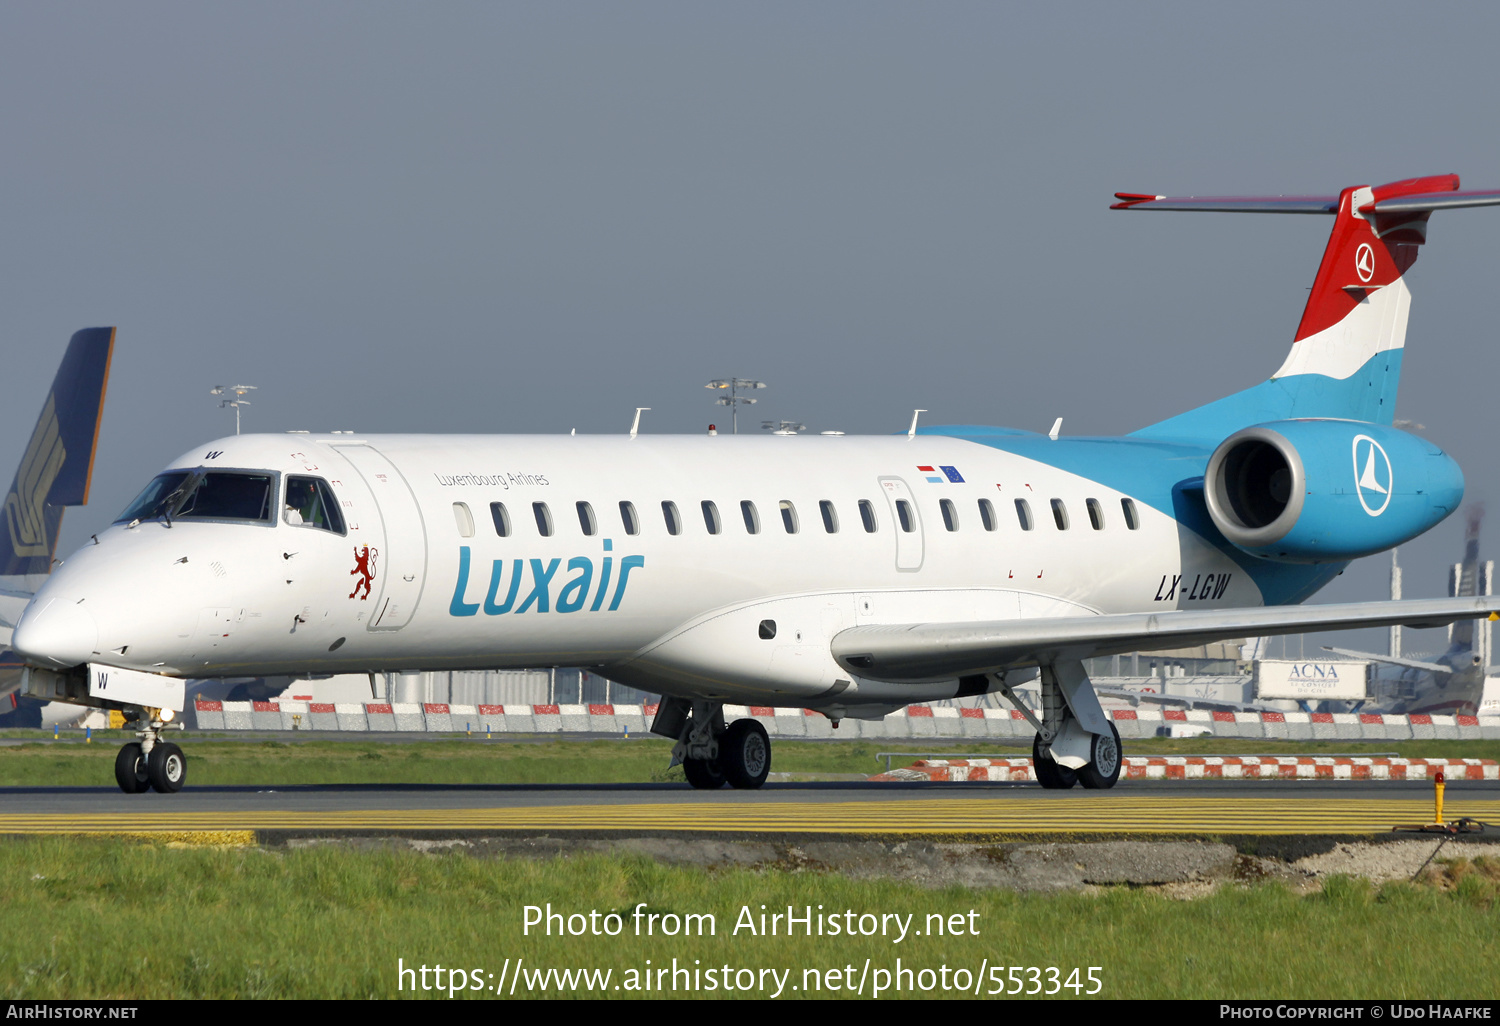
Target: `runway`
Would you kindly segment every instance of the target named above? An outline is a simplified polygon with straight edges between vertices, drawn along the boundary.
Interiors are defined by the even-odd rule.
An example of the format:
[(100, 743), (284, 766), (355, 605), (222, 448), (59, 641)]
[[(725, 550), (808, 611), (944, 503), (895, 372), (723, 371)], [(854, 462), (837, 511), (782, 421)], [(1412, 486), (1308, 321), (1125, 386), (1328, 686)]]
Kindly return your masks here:
[[(105, 788), (0, 788), (0, 834), (190, 835), (234, 832), (236, 837), (377, 834), (576, 833), (593, 835), (846, 836), (999, 838), (1044, 835), (1102, 836), (1385, 835), (1396, 825), (1430, 822), (1433, 810), (1429, 784), (1330, 782), (1197, 782), (1185, 784), (1123, 783), (1111, 792), (1045, 791), (1033, 785), (997, 784), (910, 785), (852, 784), (773, 785), (756, 792), (696, 791), (678, 785), (341, 786), (257, 790), (249, 787), (191, 788), (177, 795), (127, 795)], [(1500, 824), (1500, 790), (1491, 784), (1449, 786), (1444, 816)]]

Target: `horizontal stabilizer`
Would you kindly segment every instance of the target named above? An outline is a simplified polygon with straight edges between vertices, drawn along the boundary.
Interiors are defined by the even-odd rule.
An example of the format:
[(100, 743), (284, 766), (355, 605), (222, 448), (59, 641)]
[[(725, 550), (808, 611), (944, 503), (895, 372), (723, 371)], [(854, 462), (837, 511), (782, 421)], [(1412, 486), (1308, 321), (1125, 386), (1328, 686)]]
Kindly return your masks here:
[[(1116, 193), (1115, 198), (1122, 201), (1111, 205), (1111, 209), (1130, 210), (1317, 214), (1337, 214), (1340, 197), (1172, 197), (1125, 193)], [(1496, 205), (1500, 205), (1500, 191), (1435, 193), (1401, 196), (1370, 202), (1356, 208), (1362, 214), (1382, 214), (1416, 212)]]
[(1381, 199), (1377, 198), (1375, 202), (1359, 208), (1361, 213), (1400, 213), (1496, 205), (1500, 205), (1500, 191), (1430, 193)]
[(888, 681), (935, 681), (1048, 663), (1149, 650), (1190, 647), (1244, 637), (1400, 625), (1425, 629), (1500, 613), (1500, 596), (1470, 598), (1268, 607), (1219, 610), (1189, 610), (979, 622), (859, 626), (842, 631), (833, 638), (832, 655), (843, 666), (859, 676)]
[(1220, 212), (1321, 214), (1336, 214), (1338, 207), (1338, 196), (1312, 197), (1300, 196), (1264, 197), (1174, 197), (1140, 194), (1116, 193), (1115, 198), (1122, 201), (1111, 205), (1111, 209)]
[[(1459, 191), (1458, 175), (1437, 175), (1348, 190), (1354, 197), (1353, 210), (1362, 215), (1421, 213), (1442, 209), (1500, 205), (1500, 191)], [(1210, 197), (1187, 196), (1183, 197), (1121, 192), (1114, 195), (1118, 201), (1110, 209), (1133, 210), (1319, 214), (1338, 214), (1343, 196)]]

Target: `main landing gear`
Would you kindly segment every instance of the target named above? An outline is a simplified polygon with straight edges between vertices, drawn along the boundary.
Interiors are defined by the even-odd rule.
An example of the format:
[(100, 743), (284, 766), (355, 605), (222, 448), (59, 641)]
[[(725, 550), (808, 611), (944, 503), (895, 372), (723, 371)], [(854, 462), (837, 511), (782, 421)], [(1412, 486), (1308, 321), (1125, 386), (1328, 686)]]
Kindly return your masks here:
[(1111, 721), (1105, 716), (1081, 663), (1081, 661), (1049, 663), (1041, 667), (1042, 720), (1023, 703), (1001, 675), (999, 689), (1037, 730), (1033, 743), (1033, 768), (1038, 781), (1044, 789), (1068, 789), (1079, 783), (1089, 790), (1113, 788), (1119, 777), (1123, 763), (1119, 734)]
[(137, 712), (135, 722), (144, 723), (138, 735), (142, 741), (128, 743), (122, 747), (115, 760), (115, 775), (122, 792), (135, 795), (152, 789), (160, 793), (174, 793), (182, 789), (186, 776), (186, 757), (178, 745), (161, 740), (161, 733), (168, 728), (173, 718), (171, 710), (144, 709)]
[(682, 764), (689, 784), (698, 789), (717, 789), (727, 783), (736, 789), (758, 789), (768, 778), (771, 760), (770, 740), (763, 726), (756, 720), (747, 718), (725, 725), (720, 702), (664, 697), (652, 725), (651, 732), (677, 739), (671, 765)]

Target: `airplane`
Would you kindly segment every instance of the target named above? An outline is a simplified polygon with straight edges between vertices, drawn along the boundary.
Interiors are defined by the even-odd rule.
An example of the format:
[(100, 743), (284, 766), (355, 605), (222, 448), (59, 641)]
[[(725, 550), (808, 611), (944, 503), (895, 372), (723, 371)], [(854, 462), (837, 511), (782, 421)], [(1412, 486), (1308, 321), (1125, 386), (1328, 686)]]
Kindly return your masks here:
[[(911, 703), (998, 692), (1032, 723), (1036, 775), (1044, 788), (1111, 788), (1120, 775), (1120, 741), (1083, 668), (1086, 658), (1253, 636), (1399, 624), (1428, 627), (1500, 613), (1500, 599), (1480, 597), (1302, 606), (1353, 559), (1387, 550), (1427, 531), (1457, 509), (1464, 491), (1460, 467), (1434, 444), (1392, 426), (1410, 296), (1406, 281), (1433, 210), (1500, 204), (1500, 192), (1461, 192), (1453, 174), (1342, 189), (1336, 196), (1224, 199), (1118, 193), (1114, 210), (1331, 214), (1334, 225), (1289, 355), (1268, 381), (1120, 437), (1090, 438), (975, 425), (911, 427), (896, 436), (553, 436), (261, 434), (221, 438), (172, 459), (114, 521), (52, 573), (14, 631), (30, 694), (117, 708), (139, 725), (142, 741), (121, 748), (115, 776), (123, 792), (179, 790), (187, 759), (164, 735), (183, 706), (184, 678), (578, 665), (662, 697), (651, 730), (675, 741), (672, 756), (694, 787), (760, 787), (771, 764), (770, 740), (756, 718), (725, 719), (725, 705), (807, 707), (831, 718), (876, 718)], [(1041, 712), (1033, 712), (1013, 690), (1040, 675)]]
[[(1453, 623), (1448, 649), (1434, 659), (1424, 660), (1401, 655), (1394, 640), (1391, 654), (1378, 654), (1325, 645), (1328, 651), (1393, 667), (1398, 677), (1379, 676), (1372, 683), (1375, 701), (1362, 707), (1367, 710), (1383, 710), (1397, 715), (1424, 714), (1477, 714), (1484, 699), (1487, 679), (1500, 672), (1500, 667), (1487, 666), (1488, 643), (1477, 643), (1482, 623), (1464, 620)], [(1490, 590), (1488, 586), (1481, 587), (1481, 576), (1487, 576), (1488, 565), (1479, 563), (1479, 539), (1483, 507), (1472, 506), (1466, 524), (1464, 558), (1450, 587), (1454, 596), (1473, 596)], [(1394, 581), (1393, 593), (1400, 589)]]
[(5, 531), (0, 536), (0, 715), (16, 713), (25, 664), (12, 648), (12, 633), (25, 608), (52, 570), (64, 508), (87, 502), (114, 340), (113, 328), (79, 330), (72, 336), (4, 502)]

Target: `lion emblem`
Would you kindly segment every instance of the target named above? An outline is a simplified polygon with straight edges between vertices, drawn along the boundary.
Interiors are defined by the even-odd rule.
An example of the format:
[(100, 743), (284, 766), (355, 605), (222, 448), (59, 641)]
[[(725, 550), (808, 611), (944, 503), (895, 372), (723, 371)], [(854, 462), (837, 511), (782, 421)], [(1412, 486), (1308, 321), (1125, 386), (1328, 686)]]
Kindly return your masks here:
[[(357, 595), (362, 600), (368, 599), (374, 577), (376, 573), (376, 557), (379, 551), (366, 546), (357, 546), (354, 548), (355, 566), (350, 572), (351, 575), (360, 575), (361, 580), (357, 581), (355, 586), (349, 597), (353, 600)], [(364, 593), (360, 595), (361, 587)]]

